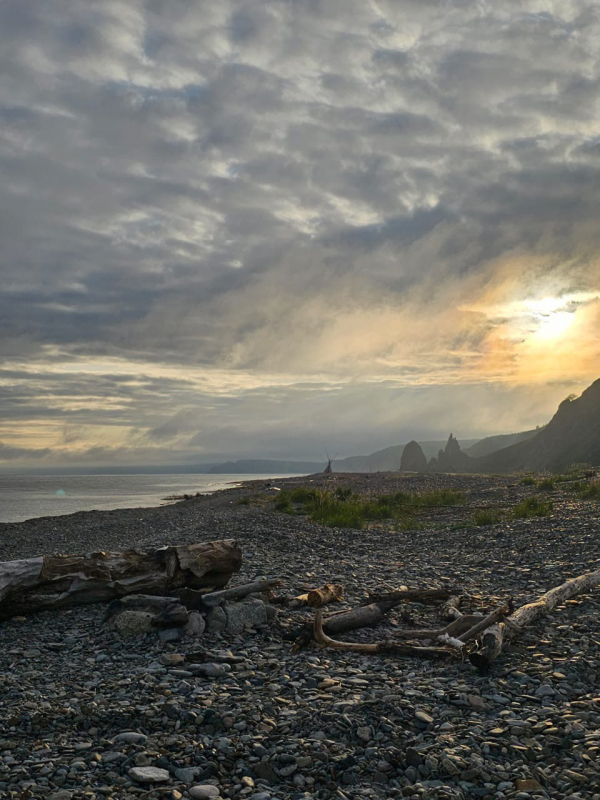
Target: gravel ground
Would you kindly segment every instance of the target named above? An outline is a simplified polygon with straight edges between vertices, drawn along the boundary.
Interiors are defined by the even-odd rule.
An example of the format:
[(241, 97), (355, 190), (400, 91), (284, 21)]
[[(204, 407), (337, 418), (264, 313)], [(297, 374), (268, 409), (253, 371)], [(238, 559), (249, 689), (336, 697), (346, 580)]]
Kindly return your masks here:
[[(214, 651), (214, 677), (197, 676), (183, 665), (165, 666), (164, 655), (198, 649), (198, 643), (162, 644), (152, 634), (122, 641), (114, 631), (101, 630), (102, 606), (41, 613), (3, 623), (0, 659), (0, 798), (71, 800), (196, 798), (397, 798), (600, 798), (600, 637), (598, 630), (600, 591), (568, 601), (511, 646), (487, 675), (479, 675), (468, 663), (370, 657), (312, 647), (292, 655), (288, 636), (308, 614), (283, 610), (269, 628), (233, 637), (205, 633), (200, 644)], [(364, 493), (449, 487), (463, 489), (468, 495), (462, 507), (434, 509), (420, 515), (422, 530), (394, 531), (386, 524), (362, 531), (321, 528), (303, 517), (278, 514), (270, 501), (281, 487), (306, 483), (307, 479), (261, 482), (160, 508), (92, 512), (0, 525), (0, 560), (50, 553), (117, 549), (235, 537), (244, 549), (244, 565), (233, 584), (263, 576), (283, 578), (282, 592), (290, 595), (330, 580), (345, 584), (347, 608), (363, 600), (367, 591), (387, 585), (431, 588), (460, 584), (469, 597), (464, 608), (485, 611), (512, 597), (518, 606), (571, 577), (600, 567), (599, 527), (600, 505), (577, 500), (560, 489), (552, 493), (555, 505), (552, 517), (474, 528), (469, 521), (475, 506), (496, 505), (507, 508), (534, 491), (506, 477), (371, 475), (315, 476), (314, 484), (350, 486)], [(411, 616), (417, 626), (440, 621), (435, 609), (412, 604), (391, 613), (383, 626), (355, 633), (354, 640), (375, 641), (389, 636)], [(158, 768), (165, 780), (153, 785), (145, 778), (147, 767)]]

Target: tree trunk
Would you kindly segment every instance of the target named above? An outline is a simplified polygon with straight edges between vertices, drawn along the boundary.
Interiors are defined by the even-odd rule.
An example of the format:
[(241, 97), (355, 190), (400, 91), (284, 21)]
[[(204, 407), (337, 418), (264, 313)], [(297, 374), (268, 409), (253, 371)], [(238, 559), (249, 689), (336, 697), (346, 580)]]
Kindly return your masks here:
[(48, 556), (0, 563), (0, 622), (16, 615), (25, 614), (44, 609), (110, 601), (125, 595), (136, 594), (173, 595), (183, 587), (210, 590), (225, 586), (234, 572), (241, 568), (242, 552), (235, 540), (229, 539), (190, 545), (170, 546), (147, 550), (132, 549), (117, 553), (95, 553), (84, 555), (70, 555)]
[(556, 606), (572, 597), (588, 591), (600, 585), (600, 570), (577, 577), (566, 582), (542, 595), (538, 600), (520, 607), (506, 619), (505, 623), (497, 624), (487, 629), (481, 638), (481, 646), (469, 656), (471, 663), (480, 670), (486, 670), (502, 651), (504, 643), (519, 636), (529, 624), (551, 612)]

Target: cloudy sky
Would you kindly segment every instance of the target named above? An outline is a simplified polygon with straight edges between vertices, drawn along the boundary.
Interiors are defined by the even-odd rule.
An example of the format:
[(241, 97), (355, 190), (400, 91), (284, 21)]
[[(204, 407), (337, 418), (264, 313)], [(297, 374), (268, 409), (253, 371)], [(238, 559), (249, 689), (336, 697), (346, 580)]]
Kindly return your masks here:
[(600, 63), (600, 12), (596, 3), (574, 0), (454, 0), (4, 0), (0, 5), (0, 354), (0, 464), (17, 468), (24, 465), (200, 462), (223, 457), (323, 457), (325, 447), (341, 456), (367, 452), (412, 438), (468, 437), (526, 429), (546, 421), (560, 400), (600, 376)]

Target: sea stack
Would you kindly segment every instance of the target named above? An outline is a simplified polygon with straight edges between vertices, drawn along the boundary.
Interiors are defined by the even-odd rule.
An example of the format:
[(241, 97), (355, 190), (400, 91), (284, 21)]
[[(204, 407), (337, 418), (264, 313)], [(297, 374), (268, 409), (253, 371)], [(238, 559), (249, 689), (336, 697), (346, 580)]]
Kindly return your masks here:
[(404, 447), (401, 458), (400, 469), (403, 472), (425, 472), (427, 469), (427, 460), (420, 445), (414, 439)]

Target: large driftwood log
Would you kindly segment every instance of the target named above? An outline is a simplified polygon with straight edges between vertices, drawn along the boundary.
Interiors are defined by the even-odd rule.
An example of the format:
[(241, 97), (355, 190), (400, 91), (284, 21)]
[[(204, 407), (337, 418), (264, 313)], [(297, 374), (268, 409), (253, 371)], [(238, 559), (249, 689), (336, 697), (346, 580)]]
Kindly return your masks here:
[(600, 569), (574, 578), (549, 591), (533, 602), (522, 606), (509, 616), (504, 623), (497, 624), (487, 629), (481, 638), (481, 644), (479, 648), (470, 654), (469, 658), (472, 664), (479, 670), (486, 670), (501, 653), (504, 645), (508, 641), (519, 636), (528, 625), (549, 613), (558, 605), (566, 600), (600, 586)]
[(117, 553), (95, 553), (84, 555), (45, 556), (17, 561), (0, 562), (0, 621), (19, 615), (44, 609), (110, 601), (125, 595), (136, 594), (173, 595), (182, 587), (210, 590), (225, 586), (234, 572), (241, 568), (242, 552), (234, 539), (189, 545), (169, 546), (147, 550), (132, 549)]

